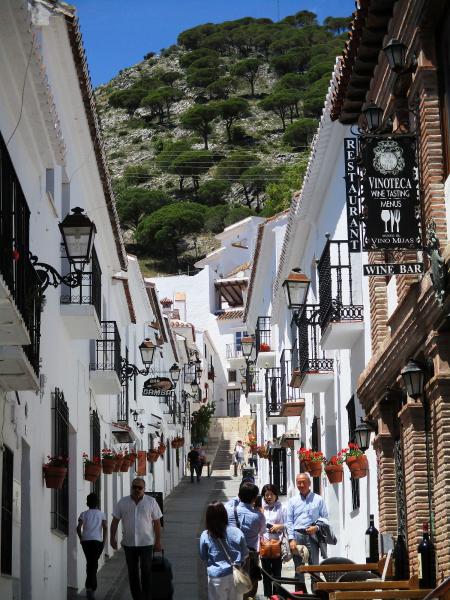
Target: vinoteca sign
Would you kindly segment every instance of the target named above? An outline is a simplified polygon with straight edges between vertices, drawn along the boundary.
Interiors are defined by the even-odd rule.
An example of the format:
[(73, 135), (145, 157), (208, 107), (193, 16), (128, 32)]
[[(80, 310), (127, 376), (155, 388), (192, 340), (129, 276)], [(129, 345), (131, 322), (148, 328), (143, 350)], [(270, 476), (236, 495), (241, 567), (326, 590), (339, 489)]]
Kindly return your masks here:
[(393, 137), (379, 136), (362, 136), (360, 140), (361, 160), (361, 179), (362, 209), (364, 220), (363, 250), (390, 249), (417, 249), (421, 247), (419, 191), (418, 182), (418, 171), (416, 159), (416, 141), (414, 136), (397, 136)]

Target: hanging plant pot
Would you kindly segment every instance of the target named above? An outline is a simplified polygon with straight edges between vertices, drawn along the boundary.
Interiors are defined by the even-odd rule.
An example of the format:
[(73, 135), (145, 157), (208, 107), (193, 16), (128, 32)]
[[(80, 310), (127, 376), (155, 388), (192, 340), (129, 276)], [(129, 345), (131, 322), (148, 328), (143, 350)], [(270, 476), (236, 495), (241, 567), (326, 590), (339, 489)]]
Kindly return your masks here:
[(61, 489), (63, 486), (65, 478), (67, 474), (68, 469), (65, 467), (61, 467), (49, 466), (44, 469), (44, 475), (46, 486), (47, 488), (56, 489)]
[(84, 479), (93, 483), (95, 483), (100, 475), (102, 469), (101, 465), (97, 464), (90, 463), (86, 463), (84, 467)]
[(160, 455), (158, 450), (149, 450), (147, 453), (147, 461), (153, 463), (157, 461)]
[(115, 461), (115, 465), (114, 472), (120, 472), (123, 461), (124, 460), (123, 457), (116, 457)]
[(104, 474), (111, 474), (114, 472), (116, 464), (116, 460), (113, 458), (103, 458), (102, 461), (102, 470)]
[(358, 479), (366, 477), (368, 470), (368, 463), (367, 458), (364, 454), (359, 456), (348, 456), (346, 462), (351, 474), (352, 479)]
[(308, 461), (306, 464), (306, 469), (312, 477), (320, 477), (322, 473), (322, 462), (318, 461)]
[(325, 472), (330, 483), (332, 484), (341, 483), (343, 480), (343, 465), (326, 465), (325, 468)]
[(120, 472), (128, 472), (129, 469), (132, 463), (128, 460), (124, 458), (121, 465), (120, 470)]

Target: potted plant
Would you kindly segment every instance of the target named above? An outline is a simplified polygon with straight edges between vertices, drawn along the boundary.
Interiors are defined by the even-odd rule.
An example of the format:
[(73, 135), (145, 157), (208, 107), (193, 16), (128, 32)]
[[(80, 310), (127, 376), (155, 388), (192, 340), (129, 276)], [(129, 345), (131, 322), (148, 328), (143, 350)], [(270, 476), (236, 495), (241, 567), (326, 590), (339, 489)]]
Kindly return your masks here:
[(62, 488), (68, 469), (68, 458), (60, 456), (47, 456), (47, 462), (43, 466), (43, 473), (46, 485), (47, 488), (58, 489)]
[(343, 462), (345, 461), (345, 457), (340, 452), (336, 455), (332, 456), (327, 462), (324, 469), (329, 481), (331, 484), (340, 483), (343, 481)]
[(121, 471), (121, 467), (123, 463), (124, 458), (124, 454), (121, 452), (117, 452), (115, 458), (115, 465), (114, 472), (119, 472)]
[(116, 464), (116, 455), (114, 451), (110, 449), (102, 449), (102, 470), (104, 474), (111, 474), (114, 472)]
[(357, 444), (353, 443), (349, 443), (347, 448), (346, 448), (341, 451), (343, 456), (345, 457), (345, 461), (351, 473), (351, 477), (354, 479), (362, 478), (367, 476), (368, 468), (368, 463), (367, 458), (364, 453)]
[(269, 344), (265, 343), (260, 343), (259, 348), (259, 352), (270, 352), (271, 349)]
[(310, 449), (300, 448), (298, 453), (300, 460), (303, 464), (306, 471), (313, 477), (320, 477), (322, 473), (322, 465), (326, 459), (321, 451), (314, 451)]
[(137, 456), (135, 452), (134, 451), (128, 452), (127, 450), (124, 455), (122, 463), (121, 468), (120, 467), (121, 472), (128, 472), (128, 471), (130, 467), (135, 461)]
[(260, 445), (262, 446), (257, 446), (256, 451), (259, 457), (264, 459), (268, 459), (269, 457), (269, 451), (267, 447), (268, 446)]
[(166, 448), (166, 445), (162, 442), (160, 442), (158, 448), (159, 456), (163, 456), (165, 452)]
[(203, 444), (207, 438), (212, 417), (215, 411), (215, 402), (209, 402), (203, 405), (196, 411), (192, 412), (191, 427), (191, 439), (193, 444)]
[(147, 453), (147, 460), (152, 463), (156, 462), (160, 456), (158, 449), (149, 449)]
[(94, 457), (91, 459), (87, 453), (83, 453), (84, 473), (84, 479), (93, 483), (96, 482), (101, 473), (102, 467), (100, 463), (100, 457)]

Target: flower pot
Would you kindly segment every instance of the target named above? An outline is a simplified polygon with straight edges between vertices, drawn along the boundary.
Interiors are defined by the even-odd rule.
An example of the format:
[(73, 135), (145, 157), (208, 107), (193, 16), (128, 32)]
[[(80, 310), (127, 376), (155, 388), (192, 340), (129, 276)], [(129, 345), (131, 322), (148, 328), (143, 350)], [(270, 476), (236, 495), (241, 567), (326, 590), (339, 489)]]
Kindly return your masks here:
[(124, 457), (116, 457), (115, 461), (115, 465), (114, 472), (119, 472), (121, 469), (122, 464), (124, 459), (122, 458)]
[(343, 481), (343, 465), (326, 465), (325, 468), (325, 472), (327, 476), (329, 481), (331, 484), (340, 483)]
[(115, 471), (116, 462), (115, 458), (103, 458), (102, 461), (102, 470), (104, 474), (111, 474)]
[(147, 452), (147, 461), (153, 463), (157, 461), (160, 455), (158, 451), (159, 450), (151, 450)]
[(309, 473), (312, 477), (320, 477), (322, 473), (322, 462), (318, 461), (308, 461), (306, 464), (306, 468)]
[(84, 466), (84, 479), (93, 483), (95, 483), (100, 475), (102, 467), (99, 464), (87, 463)]
[(129, 469), (132, 463), (132, 462), (124, 458), (121, 465), (120, 470), (122, 472), (128, 472)]
[(44, 474), (46, 486), (48, 488), (54, 489), (58, 489), (62, 488), (68, 469), (65, 467), (47, 466), (49, 467), (44, 468)]
[(351, 473), (351, 477), (354, 479), (364, 478), (367, 474), (368, 468), (368, 463), (367, 458), (364, 454), (359, 456), (349, 456), (346, 461), (348, 467)]

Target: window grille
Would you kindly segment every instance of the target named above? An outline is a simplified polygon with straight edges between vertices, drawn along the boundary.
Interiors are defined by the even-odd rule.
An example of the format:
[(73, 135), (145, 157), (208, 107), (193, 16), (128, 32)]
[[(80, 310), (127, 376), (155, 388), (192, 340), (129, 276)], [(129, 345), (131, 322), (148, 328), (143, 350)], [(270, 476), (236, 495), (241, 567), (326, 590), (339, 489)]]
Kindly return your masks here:
[(1, 524), (1, 558), (0, 562), (2, 574), (12, 575), (12, 522), (13, 500), (13, 453), (8, 447), (4, 446), (3, 455), (2, 486)]
[[(314, 451), (320, 451), (320, 437), (319, 426), (320, 428), (319, 420), (316, 415), (313, 419), (311, 430), (311, 449)], [(313, 477), (313, 492), (319, 494), (320, 494), (320, 477)]]
[[(53, 414), (53, 455), (56, 456), (68, 457), (69, 453), (68, 444), (69, 422), (69, 413), (68, 406), (64, 399), (64, 394), (56, 387), (52, 397), (53, 404), (52, 408)], [(62, 489), (52, 489), (51, 523), (52, 529), (57, 530), (66, 535), (68, 534), (68, 477), (66, 477)]]
[[(356, 418), (355, 399), (353, 394), (350, 400), (346, 406), (348, 422), (349, 438), (349, 443), (355, 443), (354, 433), (356, 426)], [(360, 506), (360, 488), (359, 479), (355, 479), (351, 478), (352, 504), (352, 510), (357, 510)]]
[[(122, 385), (121, 392), (118, 397), (118, 401), (117, 422), (128, 423), (129, 409), (129, 382), (127, 378)], [(126, 364), (130, 363), (129, 362), (129, 352), (127, 347), (125, 350), (125, 356)]]
[(237, 371), (235, 370), (228, 370), (228, 382), (231, 383), (235, 383), (237, 380)]
[[(100, 457), (101, 453), (101, 441), (100, 422), (97, 411), (93, 411), (91, 415), (90, 423), (91, 443), (91, 457)], [(100, 506), (101, 500), (101, 477), (98, 477), (95, 483), (92, 483), (91, 486), (92, 492), (97, 494)]]

